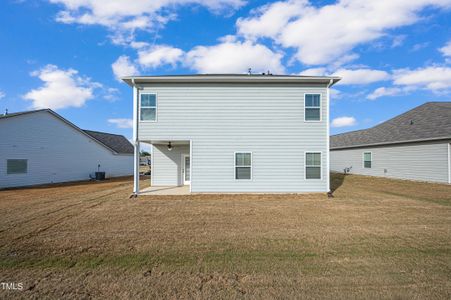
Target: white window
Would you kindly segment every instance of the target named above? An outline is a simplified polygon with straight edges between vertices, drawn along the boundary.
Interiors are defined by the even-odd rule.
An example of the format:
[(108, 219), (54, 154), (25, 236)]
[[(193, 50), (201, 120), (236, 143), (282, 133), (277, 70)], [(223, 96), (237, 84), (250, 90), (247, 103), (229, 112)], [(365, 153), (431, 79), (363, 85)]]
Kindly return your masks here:
[(305, 121), (321, 121), (321, 95), (319, 94), (305, 94), (304, 104), (305, 106)]
[(156, 94), (148, 93), (141, 93), (140, 96), (140, 120), (143, 121), (156, 121), (157, 113), (157, 98)]
[(27, 166), (28, 162), (27, 159), (7, 159), (7, 174), (26, 174), (27, 172)]
[(364, 168), (371, 168), (372, 166), (372, 153), (370, 152), (364, 152), (363, 155), (363, 162)]
[(235, 179), (238, 180), (250, 180), (252, 177), (252, 153), (250, 152), (235, 152)]
[(321, 153), (319, 152), (307, 152), (305, 157), (306, 161), (305, 165), (306, 169), (305, 171), (306, 173), (305, 178), (308, 179), (321, 179)]

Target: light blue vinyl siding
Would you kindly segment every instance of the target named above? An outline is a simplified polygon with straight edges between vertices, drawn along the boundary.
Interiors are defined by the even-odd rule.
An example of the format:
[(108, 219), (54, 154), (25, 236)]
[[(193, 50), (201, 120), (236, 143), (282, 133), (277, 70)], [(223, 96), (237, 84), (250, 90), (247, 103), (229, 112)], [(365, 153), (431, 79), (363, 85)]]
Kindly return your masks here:
[[(105, 171), (107, 177), (128, 176), (133, 174), (133, 155), (116, 155), (106, 148), (67, 124), (47, 111), (42, 111), (8, 118), (0, 119), (0, 188), (85, 180), (89, 180), (89, 174), (96, 171), (100, 163), (100, 171)], [(8, 161), (13, 159), (20, 160), (27, 160), (26, 172), (7, 174)]]
[[(213, 84), (204, 85), (188, 84), (168, 85), (156, 84), (152, 86), (147, 86), (141, 91), (158, 93), (158, 111), (157, 122), (153, 123), (140, 122), (138, 135), (141, 141), (192, 140), (191, 161), (192, 165), (191, 192), (326, 192), (328, 179), (326, 155), (327, 151), (327, 96), (325, 87), (308, 87), (297, 85), (229, 84), (225, 85)], [(236, 180), (234, 156), (235, 152), (252, 152), (252, 180)], [(321, 164), (323, 175), (321, 180), (305, 180), (305, 152), (323, 152)], [(321, 122), (305, 122), (304, 93), (321, 94)], [(152, 159), (158, 169), (160, 152)], [(157, 168), (153, 174), (154, 181), (160, 174)]]
[(173, 146), (171, 151), (167, 150), (167, 145), (152, 145), (152, 186), (178, 186), (183, 185), (181, 173), (182, 165), (182, 154), (189, 154), (189, 145), (181, 145)]
[[(414, 180), (447, 183), (449, 178), (448, 145), (449, 141), (444, 141), (440, 142), (429, 142), (381, 146), (377, 147), (373, 147), (337, 150), (331, 150), (330, 154), (331, 164), (331, 171), (343, 172), (344, 168), (351, 168), (351, 174), (356, 174)], [(371, 152), (371, 168), (365, 168), (363, 159), (366, 152)]]

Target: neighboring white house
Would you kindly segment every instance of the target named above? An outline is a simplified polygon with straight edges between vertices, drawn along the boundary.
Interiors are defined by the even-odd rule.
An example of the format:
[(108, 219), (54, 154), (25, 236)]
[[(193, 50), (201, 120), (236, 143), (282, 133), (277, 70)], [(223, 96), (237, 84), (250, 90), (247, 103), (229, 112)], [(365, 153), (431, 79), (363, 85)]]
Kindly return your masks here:
[(133, 146), (124, 136), (92, 131), (82, 130), (50, 109), (38, 110), (0, 115), (0, 188), (83, 180), (88, 180), (90, 174), (99, 170), (106, 172), (107, 177), (125, 176), (133, 174)]
[(349, 169), (350, 173), (375, 176), (380, 176), (403, 179), (447, 183), (451, 183), (451, 102), (428, 102), (396, 117), (369, 129), (355, 131), (331, 136), (331, 171), (340, 172)]
[(189, 185), (191, 192), (202, 193), (291, 192), (329, 192), (329, 88), (338, 81), (338, 77), (289, 76), (264, 75), (178, 75), (172, 76), (147, 76), (127, 77), (122, 80), (133, 87), (134, 101), (135, 182), (134, 193), (139, 193), (138, 171), (140, 142), (152, 144), (152, 167), (151, 182), (153, 186), (174, 186)]

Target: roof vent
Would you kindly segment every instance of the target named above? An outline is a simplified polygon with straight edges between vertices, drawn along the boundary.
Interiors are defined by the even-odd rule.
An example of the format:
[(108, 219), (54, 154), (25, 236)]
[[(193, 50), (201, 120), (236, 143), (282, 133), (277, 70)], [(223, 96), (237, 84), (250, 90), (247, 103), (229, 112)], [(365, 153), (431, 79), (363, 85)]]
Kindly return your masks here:
[(410, 125), (413, 125), (414, 124), (413, 120), (410, 120)]

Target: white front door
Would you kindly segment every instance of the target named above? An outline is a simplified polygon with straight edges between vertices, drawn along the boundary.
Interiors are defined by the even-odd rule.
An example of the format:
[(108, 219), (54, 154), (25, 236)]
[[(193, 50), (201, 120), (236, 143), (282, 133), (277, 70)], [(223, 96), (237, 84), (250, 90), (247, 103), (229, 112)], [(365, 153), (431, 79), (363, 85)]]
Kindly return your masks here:
[(189, 185), (190, 183), (190, 156), (187, 154), (183, 154), (182, 157), (182, 181), (184, 184), (185, 185)]

